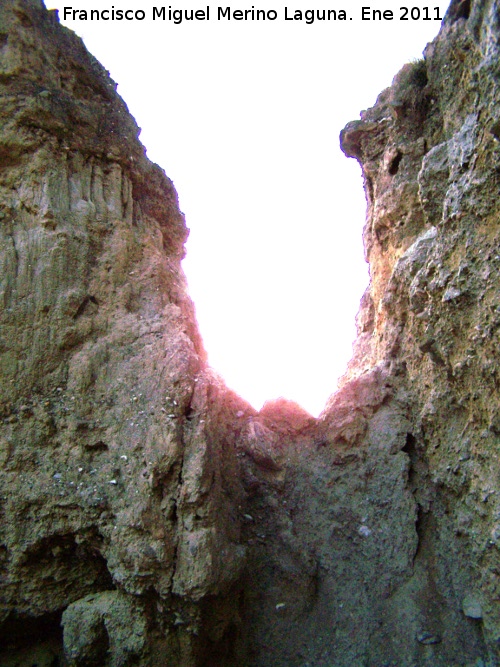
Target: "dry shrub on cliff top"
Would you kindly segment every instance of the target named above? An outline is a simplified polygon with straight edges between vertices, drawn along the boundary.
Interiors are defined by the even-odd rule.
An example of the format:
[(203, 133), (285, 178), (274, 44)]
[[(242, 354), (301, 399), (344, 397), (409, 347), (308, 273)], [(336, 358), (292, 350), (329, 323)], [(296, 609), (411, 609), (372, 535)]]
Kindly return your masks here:
[(395, 112), (397, 118), (407, 115), (407, 112), (420, 113), (425, 111), (429, 98), (427, 86), (428, 80), (426, 63), (424, 59), (420, 59), (413, 62), (407, 63), (394, 78), (391, 91), (391, 105)]

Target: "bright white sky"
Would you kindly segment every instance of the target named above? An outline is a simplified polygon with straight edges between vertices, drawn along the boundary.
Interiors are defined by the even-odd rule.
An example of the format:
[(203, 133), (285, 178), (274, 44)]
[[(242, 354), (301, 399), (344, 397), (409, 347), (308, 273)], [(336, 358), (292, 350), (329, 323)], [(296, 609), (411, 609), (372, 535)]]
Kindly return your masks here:
[[(420, 57), (425, 45), (439, 32), (440, 20), (423, 20), (425, 6), (431, 17), (444, 16), (449, 0), (418, 4), (422, 19), (401, 21), (401, 2), (356, 0), (327, 4), (272, 2), (252, 5), (257, 9), (277, 10), (277, 21), (217, 21), (217, 3), (210, 2), (210, 20), (180, 24), (152, 19), (154, 2), (66, 0), (66, 4), (46, 0), (48, 8), (58, 8), (61, 22), (81, 36), (92, 54), (107, 68), (140, 127), (149, 158), (161, 165), (175, 183), (191, 234), (183, 264), (211, 365), (224, 376), (228, 385), (259, 409), (265, 400), (282, 396), (296, 401), (317, 416), (350, 358), (358, 303), (368, 281), (362, 246), (365, 203), (360, 169), (354, 160), (345, 158), (339, 149), (338, 132), (373, 102), (405, 62)], [(63, 18), (63, 6), (79, 10), (102, 9), (143, 9), (147, 15), (145, 21), (75, 21)], [(345, 9), (351, 21), (285, 21), (285, 6), (291, 16), (299, 9)], [(361, 21), (361, 6), (394, 11), (393, 21)], [(208, 3), (195, 0), (171, 5), (172, 9), (205, 9)], [(252, 4), (234, 0), (231, 9), (250, 9)]]

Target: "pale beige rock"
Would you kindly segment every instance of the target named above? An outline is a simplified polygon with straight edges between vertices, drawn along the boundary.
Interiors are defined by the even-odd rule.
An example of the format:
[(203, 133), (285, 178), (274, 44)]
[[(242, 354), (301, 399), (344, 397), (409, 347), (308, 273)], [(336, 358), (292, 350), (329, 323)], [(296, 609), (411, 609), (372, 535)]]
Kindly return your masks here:
[[(0, 289), (1, 451), (0, 598), (6, 638), (24, 635), (27, 617), (40, 617), (55, 634), (64, 609), (66, 655), (71, 664), (175, 664), (194, 659), (207, 640), (200, 622), (205, 597), (217, 600), (238, 579), (246, 552), (239, 538), (239, 506), (242, 494), (236, 469), (234, 414), (249, 407), (231, 394), (206, 367), (205, 356), (180, 265), (188, 232), (171, 182), (159, 167), (146, 160), (138, 129), (108, 75), (72, 33), (58, 25), (54, 12), (47, 12), (40, 2), (6, 0), (0, 4), (0, 151), (0, 263), (2, 270)], [(193, 565), (185, 566), (184, 545), (195, 535), (207, 535)], [(236, 598), (225, 603), (225, 623), (220, 622), (219, 641), (232, 620), (238, 619)], [(191, 625), (175, 625), (174, 611), (192, 617)], [(135, 633), (125, 642), (126, 632), (137, 625), (143, 634)]]

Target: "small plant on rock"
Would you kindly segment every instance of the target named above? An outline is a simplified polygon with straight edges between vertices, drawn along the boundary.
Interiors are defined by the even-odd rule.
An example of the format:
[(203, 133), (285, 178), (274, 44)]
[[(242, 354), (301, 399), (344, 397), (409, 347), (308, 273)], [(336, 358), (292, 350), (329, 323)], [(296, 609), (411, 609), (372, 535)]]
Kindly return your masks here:
[(427, 68), (426, 61), (421, 59), (404, 65), (393, 81), (391, 89), (390, 104), (393, 109), (397, 118), (400, 118), (410, 114), (421, 113), (425, 111), (429, 100)]

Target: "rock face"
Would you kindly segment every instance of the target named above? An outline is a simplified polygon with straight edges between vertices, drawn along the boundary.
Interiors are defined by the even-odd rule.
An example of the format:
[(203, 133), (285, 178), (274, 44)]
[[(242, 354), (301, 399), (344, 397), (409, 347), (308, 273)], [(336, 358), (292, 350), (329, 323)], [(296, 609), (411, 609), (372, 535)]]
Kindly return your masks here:
[(342, 149), (362, 164), (368, 209), (364, 238), (372, 279), (361, 305), (354, 356), (340, 386), (317, 421), (285, 399), (267, 403), (259, 414), (224, 386), (207, 364), (180, 264), (187, 232), (172, 182), (145, 157), (136, 126), (105, 71), (38, 0), (3, 0), (0, 5), (0, 623), (0, 665), (234, 667), (500, 666), (500, 511), (499, 244), (498, 175), (500, 171), (500, 6), (497, 0), (452, 1), (438, 38), (426, 48), (424, 60), (405, 66), (374, 106), (341, 132)]
[[(439, 37), (425, 49), (423, 62), (408, 65), (396, 77), (391, 88), (380, 95), (376, 105), (342, 131), (342, 149), (362, 163), (368, 208), (364, 237), (372, 278), (360, 315), (357, 349), (345, 382), (365, 368), (384, 364), (406, 390), (409, 409), (409, 482), (417, 507), (419, 546), (414, 559), (415, 576), (425, 570), (425, 586), (442, 602), (432, 621), (443, 638), (432, 664), (466, 664), (470, 642), (466, 641), (462, 653), (439, 662), (436, 656), (454, 642), (459, 647), (467, 629), (485, 641), (484, 664), (500, 665), (499, 641), (500, 637), (498, 523), (500, 515), (498, 451), (500, 440), (499, 418), (500, 232), (497, 186), (500, 151), (499, 115), (500, 9), (498, 2), (452, 2)], [(451, 611), (461, 625), (449, 625)]]
[(0, 545), (2, 648), (25, 646), (42, 634), (58, 644), (62, 617), (66, 658), (72, 664), (198, 665), (200, 651), (207, 656), (237, 617), (237, 597), (227, 595), (242, 570), (244, 551), (240, 538), (239, 507), (242, 495), (235, 445), (240, 425), (253, 410), (230, 392), (208, 368), (180, 266), (187, 232), (172, 183), (145, 155), (137, 127), (107, 74), (73, 34), (59, 25), (54, 12), (47, 12), (39, 1), (0, 3), (0, 224), (0, 370), (1, 431)]

